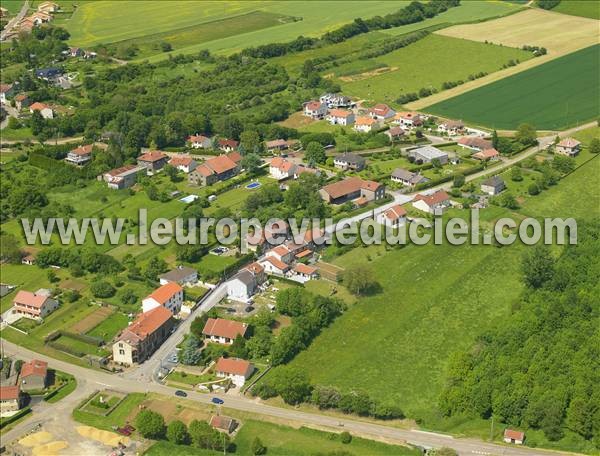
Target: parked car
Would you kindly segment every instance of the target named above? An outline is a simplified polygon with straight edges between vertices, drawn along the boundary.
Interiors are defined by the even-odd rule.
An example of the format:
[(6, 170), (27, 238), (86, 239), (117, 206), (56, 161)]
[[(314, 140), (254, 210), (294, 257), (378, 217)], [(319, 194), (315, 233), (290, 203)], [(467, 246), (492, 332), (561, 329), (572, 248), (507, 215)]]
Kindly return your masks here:
[(212, 403), (220, 405), (224, 404), (224, 401), (222, 399), (215, 397), (214, 396), (211, 400)]
[(175, 393), (176, 396), (185, 397), (187, 397), (187, 393), (184, 391), (180, 390), (176, 390)]
[(254, 307), (252, 306), (248, 306), (244, 309), (246, 310), (244, 311), (248, 313), (253, 311), (254, 309)]

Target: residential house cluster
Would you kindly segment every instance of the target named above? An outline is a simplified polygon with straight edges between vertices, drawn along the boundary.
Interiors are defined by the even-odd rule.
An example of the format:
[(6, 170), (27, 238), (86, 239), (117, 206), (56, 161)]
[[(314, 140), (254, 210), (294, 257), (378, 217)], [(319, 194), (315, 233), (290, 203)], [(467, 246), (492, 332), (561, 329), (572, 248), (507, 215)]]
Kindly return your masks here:
[(5, 384), (0, 386), (0, 417), (7, 417), (16, 414), (24, 405), (24, 397), (21, 392), (31, 392), (44, 390), (48, 385), (49, 378), (48, 375), (48, 364), (43, 361), (34, 359), (30, 361), (23, 363), (15, 385), (9, 385)]
[(129, 326), (118, 335), (113, 345), (113, 361), (118, 364), (128, 366), (142, 362), (154, 353), (171, 333), (175, 325), (174, 317), (179, 314), (184, 303), (184, 295), (183, 284), (189, 285), (197, 282), (197, 272), (189, 268), (179, 267), (159, 277), (161, 285), (149, 295), (142, 300), (142, 311)]

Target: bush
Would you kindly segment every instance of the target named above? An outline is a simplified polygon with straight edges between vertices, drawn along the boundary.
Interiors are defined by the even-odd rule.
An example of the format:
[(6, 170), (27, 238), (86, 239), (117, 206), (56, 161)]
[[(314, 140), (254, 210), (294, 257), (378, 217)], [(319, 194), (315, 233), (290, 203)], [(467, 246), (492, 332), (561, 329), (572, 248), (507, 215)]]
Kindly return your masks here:
[(190, 438), (187, 427), (184, 423), (178, 420), (175, 420), (170, 423), (167, 428), (166, 435), (167, 439), (172, 443), (179, 445), (189, 444)]
[(534, 196), (539, 194), (540, 193), (540, 189), (538, 185), (536, 183), (532, 183), (528, 188), (528, 191), (529, 195)]
[(143, 437), (154, 439), (161, 439), (165, 434), (165, 424), (163, 416), (151, 410), (143, 410), (135, 417), (135, 425)]
[(340, 434), (340, 439), (341, 443), (346, 444), (347, 444), (351, 443), (352, 439), (352, 437), (350, 433), (346, 431), (345, 431)]
[(99, 298), (108, 298), (114, 296), (117, 290), (109, 283), (104, 281), (99, 281), (97, 282), (93, 282), (90, 289), (94, 297)]
[(259, 437), (255, 437), (252, 443), (252, 454), (256, 456), (258, 456), (266, 454), (267, 450), (267, 449), (263, 444)]

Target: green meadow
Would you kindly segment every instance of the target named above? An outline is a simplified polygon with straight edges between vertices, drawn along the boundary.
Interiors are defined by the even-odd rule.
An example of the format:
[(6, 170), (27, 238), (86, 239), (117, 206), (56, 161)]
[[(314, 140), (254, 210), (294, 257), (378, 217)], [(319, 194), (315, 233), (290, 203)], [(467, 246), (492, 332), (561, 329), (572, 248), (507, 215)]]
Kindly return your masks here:
[(434, 114), (452, 118), (459, 118), (474, 124), (500, 129), (515, 129), (520, 123), (527, 122), (542, 130), (558, 130), (594, 119), (598, 116), (598, 101), (600, 97), (600, 86), (597, 81), (600, 70), (600, 60), (598, 56), (600, 45), (595, 45), (465, 93), (425, 108), (425, 110)]
[[(441, 90), (443, 82), (465, 80), (470, 76), (480, 72), (490, 73), (499, 70), (510, 60), (524, 61), (533, 57), (530, 53), (517, 49), (461, 39), (451, 38), (433, 34), (406, 47), (374, 59), (353, 61), (335, 68), (334, 72), (342, 86), (344, 92), (357, 97), (384, 102), (392, 102), (405, 93), (417, 92), (422, 88), (433, 88)], [(383, 73), (375, 75), (369, 74), (375, 63), (382, 68)]]
[(565, 14), (577, 16), (587, 17), (598, 20), (600, 19), (600, 3), (596, 0), (561, 0), (559, 4), (551, 10), (552, 11)]

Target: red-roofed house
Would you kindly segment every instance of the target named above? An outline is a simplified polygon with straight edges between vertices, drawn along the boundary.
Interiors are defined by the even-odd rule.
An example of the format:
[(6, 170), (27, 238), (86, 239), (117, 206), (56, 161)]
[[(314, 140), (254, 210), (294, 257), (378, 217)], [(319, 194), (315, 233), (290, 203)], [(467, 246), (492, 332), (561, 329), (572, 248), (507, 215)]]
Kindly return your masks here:
[(322, 198), (327, 202), (331, 204), (341, 204), (347, 201), (361, 198), (365, 198), (367, 202), (382, 199), (385, 195), (385, 187), (381, 184), (371, 181), (365, 181), (358, 177), (351, 177), (335, 183), (324, 186), (320, 191)]
[(355, 118), (354, 130), (360, 132), (367, 133), (371, 131), (380, 127), (380, 122), (378, 119), (366, 116), (359, 116)]
[(420, 194), (416, 195), (412, 203), (413, 207), (425, 212), (436, 215), (441, 214), (451, 205), (449, 196), (444, 190), (440, 190), (430, 195), (424, 195)]
[(126, 365), (131, 365), (135, 363), (140, 363), (147, 359), (165, 340), (169, 336), (174, 325), (172, 314), (167, 308), (161, 306), (153, 309), (148, 312), (142, 313), (118, 336), (117, 340), (113, 345), (113, 362)]
[(226, 358), (220, 357), (216, 364), (214, 370), (217, 377), (227, 378), (231, 379), (232, 383), (238, 387), (242, 387), (247, 379), (251, 376), (254, 370), (253, 364), (245, 360), (234, 358)]
[(399, 126), (393, 126), (383, 133), (392, 141), (392, 142), (401, 138), (407, 133)]
[(41, 115), (44, 119), (52, 119), (54, 115), (54, 113), (52, 109), (49, 105), (39, 102), (35, 102), (29, 106), (29, 110), (32, 115), (35, 111), (39, 111)]
[(193, 185), (203, 185), (201, 186), (211, 185), (218, 181), (226, 180), (238, 174), (240, 170), (241, 157), (237, 152), (233, 152), (227, 155), (221, 155), (209, 159), (196, 167), (196, 169), (189, 173), (189, 183)]
[(523, 444), (525, 438), (525, 434), (523, 432), (510, 429), (506, 428), (504, 432), (504, 442), (509, 443), (517, 444), (519, 445)]
[(106, 181), (109, 188), (117, 190), (132, 187), (136, 182), (138, 173), (142, 172), (146, 168), (133, 165), (127, 165), (109, 171), (103, 174), (103, 180)]
[(212, 148), (212, 138), (202, 135), (197, 134), (192, 136), (188, 137), (188, 142), (192, 148), (199, 149), (197, 148), (206, 149)]
[(48, 363), (46, 362), (35, 359), (22, 365), (19, 378), (19, 384), (22, 390), (27, 391), (44, 389), (47, 385)]
[(278, 152), (289, 148), (289, 142), (283, 139), (276, 139), (274, 140), (266, 141), (265, 144), (267, 151), (272, 153), (277, 151)]
[(388, 105), (380, 103), (381, 104), (377, 104), (370, 109), (369, 110), (369, 114), (372, 118), (383, 121), (395, 116), (396, 112), (391, 108)]
[(21, 407), (21, 396), (19, 386), (0, 386), (0, 417), (9, 416), (13, 414), (18, 411)]
[(498, 151), (497, 150), (493, 148), (489, 148), (476, 153), (472, 155), (472, 158), (483, 161), (491, 160), (492, 161), (498, 160), (500, 155)]
[(219, 149), (223, 151), (228, 153), (237, 150), (239, 143), (238, 141), (231, 139), (220, 139), (217, 141), (218, 147)]
[(328, 114), (328, 109), (327, 104), (312, 100), (304, 104), (304, 108), (303, 112), (305, 116), (310, 117), (313, 119), (322, 119)]
[(270, 250), (266, 253), (266, 257), (271, 257), (275, 258), (283, 263), (290, 264), (293, 260), (294, 255), (286, 246), (282, 244), (277, 246)]
[(579, 154), (581, 145), (579, 141), (573, 138), (565, 138), (555, 145), (555, 153), (558, 154), (567, 156), (574, 157)]
[(177, 315), (180, 311), (183, 303), (183, 289), (177, 282), (169, 282), (153, 291), (150, 295), (143, 299), (142, 304), (143, 312), (147, 312), (160, 306), (167, 308), (173, 315)]
[(81, 166), (88, 162), (92, 160), (92, 151), (93, 147), (92, 143), (87, 145), (82, 145), (68, 152), (67, 156), (64, 160), (70, 163)]
[(395, 228), (406, 223), (406, 217), (407, 211), (400, 205), (396, 205), (379, 214), (377, 218), (379, 223)]
[(493, 148), (492, 140), (487, 140), (483, 138), (479, 137), (461, 137), (457, 142), (457, 144), (464, 148), (473, 149), (471, 150), (481, 151)]
[(276, 157), (271, 160), (269, 167), (269, 172), (272, 177), (278, 180), (288, 179), (293, 177), (296, 166), (294, 163), (281, 157)]
[(17, 109), (19, 111), (31, 105), (31, 101), (28, 95), (23, 93), (19, 93), (21, 94), (16, 95), (14, 99), (15, 101), (15, 105)]
[(289, 272), (290, 266), (283, 262), (272, 256), (268, 256), (263, 260), (259, 262), (263, 266), (266, 273), (269, 274), (281, 275), (281, 276), (285, 275), (288, 270)]
[(230, 345), (238, 335), (244, 337), (247, 330), (247, 324), (231, 320), (217, 318), (215, 319), (209, 317), (203, 329), (202, 333), (207, 341)]
[(355, 115), (351, 110), (341, 109), (331, 109), (328, 114), (327, 119), (331, 124), (336, 125), (340, 125), (345, 126), (354, 124), (355, 119)]
[(38, 320), (44, 318), (58, 308), (59, 302), (45, 295), (22, 290), (18, 292), (13, 300), (13, 312), (20, 314), (25, 317)]
[(10, 97), (14, 94), (14, 85), (10, 84), (0, 84), (0, 104), (5, 104)]
[(185, 173), (189, 173), (195, 169), (199, 164), (190, 156), (186, 154), (177, 154), (172, 156), (168, 163), (172, 166)]
[(147, 169), (147, 172), (151, 173), (160, 170), (168, 163), (169, 157), (163, 153), (159, 151), (150, 151), (143, 154), (137, 158), (137, 164)]
[(316, 279), (318, 276), (318, 270), (316, 267), (308, 265), (301, 263), (297, 263), (293, 268), (294, 275), (302, 281), (307, 281), (312, 279)]
[(232, 433), (237, 427), (237, 422), (232, 418), (220, 415), (213, 415), (210, 420), (209, 425), (215, 429), (219, 431), (225, 432), (228, 434)]
[(393, 123), (400, 125), (406, 128), (410, 129), (421, 126), (423, 123), (423, 118), (419, 113), (415, 112), (400, 112), (395, 114), (394, 118)]

